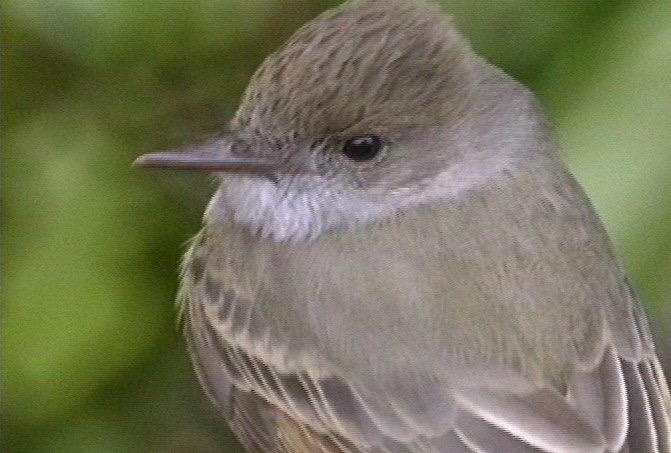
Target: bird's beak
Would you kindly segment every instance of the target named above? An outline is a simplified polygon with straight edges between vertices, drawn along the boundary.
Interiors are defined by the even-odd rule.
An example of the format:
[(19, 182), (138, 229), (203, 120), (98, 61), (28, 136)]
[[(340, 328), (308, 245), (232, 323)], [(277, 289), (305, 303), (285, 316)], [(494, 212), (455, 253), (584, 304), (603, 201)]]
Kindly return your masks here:
[(306, 169), (285, 162), (275, 161), (269, 158), (253, 156), (244, 150), (244, 155), (237, 155), (232, 152), (233, 145), (228, 139), (224, 139), (186, 148), (145, 154), (140, 156), (134, 161), (133, 166), (148, 168), (161, 168), (183, 170), (191, 170), (211, 172), (222, 172), (251, 175), (266, 176), (284, 173), (311, 173)]

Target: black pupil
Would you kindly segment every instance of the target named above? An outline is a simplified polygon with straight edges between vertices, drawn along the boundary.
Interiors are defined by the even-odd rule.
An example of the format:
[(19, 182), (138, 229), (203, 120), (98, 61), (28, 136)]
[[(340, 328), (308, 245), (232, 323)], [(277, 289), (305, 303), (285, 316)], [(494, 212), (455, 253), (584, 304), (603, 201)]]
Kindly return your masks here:
[(380, 137), (373, 135), (367, 135), (363, 136), (355, 137), (346, 141), (343, 148), (343, 154), (350, 159), (359, 162), (368, 161), (376, 157), (382, 149), (383, 145), (382, 139)]

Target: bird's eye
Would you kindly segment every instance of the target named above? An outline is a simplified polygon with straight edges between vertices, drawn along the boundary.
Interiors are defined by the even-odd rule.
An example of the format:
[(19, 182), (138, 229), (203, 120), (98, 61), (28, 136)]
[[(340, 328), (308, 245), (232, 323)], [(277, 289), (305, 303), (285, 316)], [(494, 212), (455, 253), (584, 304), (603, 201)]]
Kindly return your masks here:
[(350, 159), (357, 162), (363, 162), (372, 160), (381, 152), (384, 146), (383, 140), (379, 137), (375, 135), (363, 135), (348, 139), (344, 144), (342, 151), (345, 156)]

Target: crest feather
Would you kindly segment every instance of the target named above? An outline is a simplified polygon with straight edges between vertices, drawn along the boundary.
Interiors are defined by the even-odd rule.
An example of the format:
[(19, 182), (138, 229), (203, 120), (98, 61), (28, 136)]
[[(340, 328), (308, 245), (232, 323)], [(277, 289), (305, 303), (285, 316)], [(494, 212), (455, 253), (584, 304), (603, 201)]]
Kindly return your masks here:
[(311, 138), (320, 138), (358, 128), (393, 128), (394, 124), (425, 123), (427, 118), (437, 121), (459, 109), (475, 78), (472, 63), (476, 58), (449, 19), (436, 6), (423, 1), (401, 0), (367, 0), (347, 3), (320, 16), (300, 29), (287, 43), (264, 62), (252, 79), (233, 124), (233, 128), (250, 130), (275, 137), (303, 134)]

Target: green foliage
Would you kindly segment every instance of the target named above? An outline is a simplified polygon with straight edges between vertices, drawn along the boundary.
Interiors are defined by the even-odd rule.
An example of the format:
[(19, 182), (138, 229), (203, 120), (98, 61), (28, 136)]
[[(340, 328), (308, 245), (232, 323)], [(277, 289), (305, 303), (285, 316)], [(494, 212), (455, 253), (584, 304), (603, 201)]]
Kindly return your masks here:
[[(3, 237), (3, 452), (102, 451), (214, 451), (231, 441), (197, 387), (174, 318), (173, 300), (181, 244), (199, 228), (199, 217), (211, 189), (202, 176), (142, 172), (129, 167), (135, 156), (217, 132), (232, 114), (247, 80), (260, 61), (302, 23), (337, 1), (333, 0), (176, 0), (167, 2), (76, 0), (52, 2), (9, 0), (3, 4)], [(667, 365), (671, 351), (671, 175), (671, 20), (664, 2), (625, 0), (544, 2), (527, 0), (485, 1), (449, 0), (449, 9), (477, 50), (537, 91), (556, 123), (570, 165), (600, 211), (644, 298)]]

